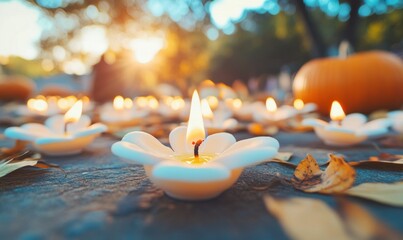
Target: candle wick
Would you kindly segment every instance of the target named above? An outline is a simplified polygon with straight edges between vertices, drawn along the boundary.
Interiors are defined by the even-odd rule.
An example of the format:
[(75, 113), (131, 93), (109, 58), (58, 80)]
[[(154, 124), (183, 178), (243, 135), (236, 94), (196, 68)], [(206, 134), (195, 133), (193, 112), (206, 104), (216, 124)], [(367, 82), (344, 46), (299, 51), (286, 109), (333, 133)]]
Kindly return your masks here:
[(68, 128), (68, 125), (73, 122), (69, 121), (67, 121), (64, 125), (64, 134), (67, 135), (68, 131), (67, 132)]
[(197, 158), (199, 157), (199, 148), (203, 141), (204, 140), (199, 140), (193, 144), (195, 145), (194, 149), (194, 157)]

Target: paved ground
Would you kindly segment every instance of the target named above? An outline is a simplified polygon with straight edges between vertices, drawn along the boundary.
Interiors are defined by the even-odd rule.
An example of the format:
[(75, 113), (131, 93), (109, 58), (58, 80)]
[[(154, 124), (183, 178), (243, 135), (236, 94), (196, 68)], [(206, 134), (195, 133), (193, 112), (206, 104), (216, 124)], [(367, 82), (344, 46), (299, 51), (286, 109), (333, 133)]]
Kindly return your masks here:
[[(318, 194), (308, 194), (295, 190), (286, 184), (277, 176), (292, 176), (293, 169), (273, 163), (268, 163), (246, 169), (236, 184), (218, 198), (203, 202), (186, 202), (174, 200), (166, 196), (152, 185), (146, 177), (142, 168), (122, 161), (112, 155), (110, 149), (111, 144), (118, 139), (104, 135), (91, 145), (85, 153), (70, 157), (44, 157), (47, 162), (58, 164), (65, 172), (55, 169), (46, 170), (24, 169), (20, 170), (0, 179), (0, 239), (185, 239), (283, 239), (287, 238), (278, 222), (266, 211), (262, 199), (264, 193), (279, 197), (298, 196), (320, 198), (335, 208), (335, 199), (331, 196), (325, 196)], [(370, 143), (365, 143), (353, 148), (338, 149), (325, 146), (311, 133), (299, 134), (281, 133), (276, 136), (282, 147), (281, 151), (291, 151), (296, 154), (290, 161), (296, 163), (308, 153), (312, 153), (321, 163), (326, 162), (328, 152), (337, 152), (346, 155), (348, 160), (359, 160), (378, 154)], [(348, 198), (364, 207), (386, 224), (399, 231), (403, 232), (403, 209), (391, 207), (364, 200)], [(402, 172), (398, 170), (390, 170), (358, 169), (356, 184), (367, 182), (393, 182), (402, 180)], [(12, 141), (0, 140), (0, 146), (10, 146)], [(239, 139), (250, 137), (245, 132), (235, 135)], [(384, 149), (392, 153), (403, 153), (402, 149)], [(268, 186), (263, 191), (261, 186)]]

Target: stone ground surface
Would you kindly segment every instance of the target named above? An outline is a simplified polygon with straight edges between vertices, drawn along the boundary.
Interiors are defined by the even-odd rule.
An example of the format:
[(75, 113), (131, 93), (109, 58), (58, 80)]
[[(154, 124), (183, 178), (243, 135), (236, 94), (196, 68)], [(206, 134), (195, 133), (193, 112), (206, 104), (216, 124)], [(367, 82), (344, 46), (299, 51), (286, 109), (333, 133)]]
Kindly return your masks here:
[[(110, 136), (104, 136), (96, 140), (83, 154), (67, 157), (44, 157), (47, 162), (59, 165), (65, 172), (56, 169), (40, 170), (24, 168), (0, 179), (0, 239), (185, 239), (221, 239), (288, 239), (277, 220), (267, 212), (263, 204), (262, 195), (269, 194), (276, 197), (287, 197), (296, 196), (322, 199), (332, 207), (336, 207), (335, 197), (300, 192), (285, 184), (281, 177), (291, 177), (294, 169), (274, 163), (268, 163), (246, 169), (236, 184), (216, 199), (200, 202), (187, 202), (171, 199), (154, 187), (146, 177), (141, 167), (120, 160), (111, 154), (110, 145), (118, 140)], [(333, 148), (323, 145), (313, 133), (296, 134), (290, 133), (280, 133), (276, 137), (280, 142), (282, 151), (295, 152), (291, 162), (298, 163), (307, 153), (311, 153), (321, 164), (327, 160), (327, 153), (332, 152), (342, 153), (350, 160), (361, 160), (378, 154), (369, 141), (353, 148)], [(403, 209), (383, 205), (370, 201), (348, 197), (348, 199), (363, 206), (384, 223), (398, 231), (403, 232)], [(393, 182), (402, 180), (402, 170), (371, 169), (358, 168), (356, 184), (367, 182)], [(11, 141), (2, 139), (0, 143), (1, 147), (13, 145)], [(392, 153), (403, 153), (403, 149), (383, 149)], [(250, 137), (246, 132), (235, 135), (239, 139)]]

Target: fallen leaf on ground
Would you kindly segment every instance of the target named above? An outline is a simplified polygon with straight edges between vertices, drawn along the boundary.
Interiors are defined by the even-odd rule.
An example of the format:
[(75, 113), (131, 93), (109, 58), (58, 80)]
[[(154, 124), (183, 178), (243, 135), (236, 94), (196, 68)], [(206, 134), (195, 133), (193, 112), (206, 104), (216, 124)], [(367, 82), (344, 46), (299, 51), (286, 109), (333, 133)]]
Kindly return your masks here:
[(369, 164), (379, 165), (384, 164), (403, 164), (403, 155), (397, 155), (383, 152), (376, 156), (370, 156), (368, 160), (354, 161), (348, 163), (352, 166), (356, 166), (364, 164), (368, 165)]
[(275, 155), (273, 159), (275, 159), (283, 161), (289, 161), (293, 154), (292, 152), (278, 152), (276, 156)]
[(403, 207), (403, 182), (398, 182), (394, 183), (364, 183), (357, 186), (351, 188), (344, 192), (344, 193), (349, 195), (366, 199), (390, 205), (399, 207)]
[(369, 212), (365, 209), (358, 205), (348, 201), (339, 198), (338, 204), (340, 208), (341, 214), (344, 221), (345, 225), (354, 239), (403, 239), (403, 237), (397, 232), (391, 229), (382, 222), (377, 219)]
[(5, 148), (7, 147), (0, 148), (1, 158), (5, 158), (5, 157), (13, 155), (18, 153), (24, 150), (27, 145), (27, 142), (25, 141), (20, 140), (16, 140), (14, 146), (10, 148)]
[(347, 163), (346, 163), (342, 157), (329, 154), (330, 159), (327, 168), (323, 172), (319, 167), (317, 162), (309, 153), (306, 158), (301, 161), (298, 165), (294, 173), (294, 177), (292, 179), (293, 186), (297, 189), (307, 192), (332, 193), (340, 193), (346, 190), (351, 187), (355, 180), (355, 170)]
[(403, 134), (396, 136), (391, 136), (387, 137), (384, 139), (380, 141), (380, 144), (385, 147), (396, 148), (403, 148)]
[(26, 151), (24, 152), (15, 154), (9, 157), (2, 160), (0, 160), (0, 177), (2, 177), (16, 170), (26, 166), (30, 166), (43, 169), (52, 168), (57, 168), (61, 169), (58, 166), (41, 161), (40, 162), (41, 156), (39, 153), (35, 153), (30, 151)]
[(269, 212), (279, 220), (286, 234), (292, 239), (300, 240), (333, 239), (343, 240), (351, 238), (345, 228), (341, 219), (334, 210), (329, 207), (323, 202), (316, 199), (304, 198), (276, 199), (265, 195), (264, 200), (265, 205)]

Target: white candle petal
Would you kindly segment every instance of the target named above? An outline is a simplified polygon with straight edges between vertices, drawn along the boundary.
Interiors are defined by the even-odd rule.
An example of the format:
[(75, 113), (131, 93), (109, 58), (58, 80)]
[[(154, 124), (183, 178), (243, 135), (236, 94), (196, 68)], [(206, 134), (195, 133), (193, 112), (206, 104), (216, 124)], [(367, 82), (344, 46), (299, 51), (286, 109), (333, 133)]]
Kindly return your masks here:
[(40, 145), (42, 145), (56, 143), (62, 142), (66, 144), (67, 145), (69, 145), (69, 142), (73, 141), (75, 139), (73, 136), (69, 135), (64, 136), (60, 135), (55, 135), (57, 136), (51, 136), (39, 138), (35, 140), (35, 144)]
[(224, 128), (222, 129), (234, 129), (236, 126), (237, 128), (238, 122), (236, 119), (230, 118), (231, 119), (226, 119), (223, 123), (222, 127)]
[(73, 135), (76, 137), (81, 137), (86, 136), (99, 134), (103, 132), (107, 131), (107, 127), (104, 124), (98, 123), (92, 125), (87, 128), (81, 129), (74, 133)]
[(377, 136), (385, 134), (388, 132), (388, 128), (391, 124), (390, 120), (388, 119), (378, 119), (369, 122), (365, 124), (361, 128), (357, 130), (357, 135), (364, 135), (374, 137), (372, 136)]
[(145, 165), (153, 165), (165, 160), (167, 160), (163, 157), (154, 155), (153, 152), (146, 152), (140, 147), (135, 144), (133, 144), (129, 142), (125, 142), (121, 141), (113, 144), (111, 149), (113, 154), (122, 158), (126, 160), (134, 161), (135, 163)]
[(224, 165), (228, 168), (232, 170), (233, 169), (241, 168), (257, 164), (265, 160), (269, 160), (276, 155), (278, 151), (277, 148), (271, 147), (252, 147), (244, 148), (242, 150), (235, 152), (231, 152), (231, 154), (223, 154), (217, 157), (214, 161), (218, 162)]
[(232, 134), (226, 133), (222, 132), (224, 133), (219, 133), (208, 136), (202, 144), (201, 143), (200, 149), (200, 153), (204, 153), (208, 154), (215, 153), (220, 153), (224, 151), (236, 142), (236, 140)]
[(353, 113), (355, 114), (350, 114), (348, 115), (342, 120), (341, 125), (346, 128), (351, 129), (356, 129), (360, 127), (367, 122), (367, 118), (365, 115), (358, 113)]
[(303, 113), (307, 113), (315, 111), (317, 109), (317, 105), (313, 103), (307, 103), (307, 105), (306, 103), (301, 111)]
[(275, 139), (271, 137), (254, 137), (256, 138), (252, 138), (239, 141), (234, 144), (222, 153), (220, 156), (221, 157), (228, 155), (236, 154), (238, 152), (248, 149), (258, 148), (267, 147), (271, 147), (277, 150), (279, 149), (279, 142)]
[(150, 134), (149, 134), (145, 132), (138, 131), (134, 131), (125, 135), (122, 140), (122, 141), (131, 143), (136, 145), (140, 147), (142, 150), (152, 152), (156, 154), (157, 155), (171, 155), (174, 153), (171, 148), (164, 146), (160, 141)]
[[(64, 128), (65, 124), (63, 115), (56, 115), (49, 118), (45, 121), (45, 126), (46, 126), (53, 132), (57, 134), (64, 134)], [(69, 133), (73, 133), (79, 130), (80, 129), (85, 128), (89, 126), (91, 122), (91, 119), (86, 115), (82, 115), (78, 121), (77, 122), (69, 123), (68, 126), (68, 131)]]
[(169, 135), (169, 140), (171, 148), (173, 149), (176, 154), (179, 154), (190, 153), (187, 148), (186, 137), (187, 127), (183, 126), (181, 126), (172, 130)]
[(14, 139), (22, 140), (27, 141), (35, 141), (37, 138), (42, 136), (40, 132), (32, 131), (28, 131), (20, 127), (10, 127), (5, 130), (4, 134), (7, 138)]
[(311, 118), (307, 118), (302, 121), (302, 125), (306, 126), (317, 127), (324, 127), (328, 125), (328, 123), (322, 120), (318, 119)]
[(48, 128), (41, 124), (37, 123), (27, 123), (23, 125), (22, 124), (21, 128), (26, 131), (30, 133), (31, 134), (37, 135), (38, 137), (45, 136), (53, 135), (54, 133), (51, 132)]
[(203, 182), (212, 182), (229, 179), (230, 175), (230, 171), (224, 166), (220, 164), (216, 163), (211, 163), (200, 166), (195, 166), (175, 161), (164, 161), (154, 167), (152, 174), (153, 178), (165, 180), (202, 183)]

